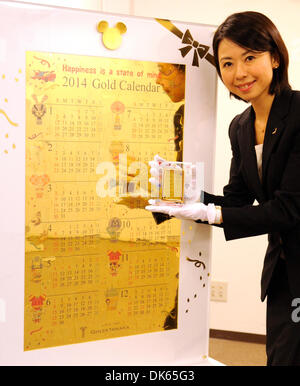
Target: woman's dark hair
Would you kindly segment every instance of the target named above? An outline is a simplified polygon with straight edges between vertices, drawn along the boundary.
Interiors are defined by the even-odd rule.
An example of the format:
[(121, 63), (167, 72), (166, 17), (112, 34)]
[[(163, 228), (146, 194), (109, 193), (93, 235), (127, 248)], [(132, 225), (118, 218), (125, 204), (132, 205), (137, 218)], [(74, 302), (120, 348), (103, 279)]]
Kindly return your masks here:
[[(291, 88), (288, 79), (288, 71), (289, 57), (287, 49), (278, 30), (271, 20), (264, 15), (258, 12), (246, 11), (248, 12), (235, 13), (230, 16), (219, 26), (214, 35), (213, 42), (213, 48), (217, 72), (222, 80), (219, 64), (218, 51), (220, 42), (225, 38), (232, 41), (241, 47), (249, 49), (253, 51), (264, 52), (268, 51), (278, 61), (279, 65), (278, 69), (273, 69), (273, 78), (269, 89), (269, 93), (279, 95), (284, 88)], [(229, 93), (238, 99), (242, 99), (235, 94)]]

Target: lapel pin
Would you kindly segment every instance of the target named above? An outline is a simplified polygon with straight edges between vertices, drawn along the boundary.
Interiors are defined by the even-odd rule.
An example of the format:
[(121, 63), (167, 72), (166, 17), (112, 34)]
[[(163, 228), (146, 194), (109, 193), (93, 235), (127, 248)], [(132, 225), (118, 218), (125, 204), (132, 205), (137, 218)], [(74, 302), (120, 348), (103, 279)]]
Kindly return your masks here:
[(272, 135), (276, 134), (277, 130), (277, 128), (275, 128), (272, 133)]

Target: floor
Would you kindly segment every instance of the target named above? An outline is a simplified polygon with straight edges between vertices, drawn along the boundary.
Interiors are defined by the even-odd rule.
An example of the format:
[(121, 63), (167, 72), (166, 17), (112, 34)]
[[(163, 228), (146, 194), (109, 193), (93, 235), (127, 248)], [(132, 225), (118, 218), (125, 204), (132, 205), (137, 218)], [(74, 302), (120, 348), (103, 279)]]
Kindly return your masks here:
[(231, 366), (266, 366), (266, 360), (265, 345), (263, 344), (249, 343), (237, 341), (220, 339), (210, 338), (209, 345), (210, 345), (209, 354), (210, 357), (226, 365)]

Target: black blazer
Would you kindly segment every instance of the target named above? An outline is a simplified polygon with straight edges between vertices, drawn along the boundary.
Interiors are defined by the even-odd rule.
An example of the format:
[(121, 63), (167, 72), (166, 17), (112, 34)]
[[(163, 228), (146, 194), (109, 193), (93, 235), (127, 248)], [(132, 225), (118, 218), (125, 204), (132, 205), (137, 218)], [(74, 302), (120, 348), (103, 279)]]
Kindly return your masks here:
[[(233, 119), (229, 129), (229, 134), (232, 150), (232, 157), (229, 183), (224, 188), (222, 197), (204, 193), (204, 204), (213, 203), (222, 206), (223, 226), (226, 241), (246, 237), (267, 234), (269, 242), (265, 257), (261, 283), (261, 300), (265, 299), (274, 268), (279, 258), (285, 258), (290, 289), (293, 297), (300, 297), (300, 92), (287, 89), (274, 99), (267, 124), (263, 146), (262, 165), (262, 184), (259, 179), (255, 149), (254, 110), (250, 107)], [(260, 205), (252, 205), (256, 199)]]

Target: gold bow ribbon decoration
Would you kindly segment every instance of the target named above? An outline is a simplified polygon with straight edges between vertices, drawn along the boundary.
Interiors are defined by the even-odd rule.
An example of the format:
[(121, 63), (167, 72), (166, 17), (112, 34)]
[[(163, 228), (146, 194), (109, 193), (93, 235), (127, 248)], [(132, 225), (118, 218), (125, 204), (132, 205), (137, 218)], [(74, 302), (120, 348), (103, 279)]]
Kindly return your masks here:
[(189, 30), (184, 33), (178, 29), (175, 25), (173, 25), (171, 21), (166, 19), (156, 19), (159, 23), (171, 32), (181, 39), (183, 44), (186, 44), (186, 46), (179, 49), (181, 53), (182, 57), (184, 57), (194, 48), (194, 52), (192, 66), (199, 66), (199, 59), (205, 59), (215, 66), (215, 60), (213, 56), (208, 52), (210, 47), (206, 45), (200, 44), (198, 41), (194, 40)]
[[(192, 65), (195, 66), (199, 66), (199, 62), (198, 55), (200, 59), (203, 59), (204, 57), (208, 60), (215, 66), (214, 59), (209, 53), (208, 54), (209, 46), (208, 46), (201, 44), (194, 40), (189, 30), (187, 30), (184, 35), (182, 39), (182, 43), (187, 44), (189, 44), (188, 45), (179, 49), (180, 50), (183, 57), (185, 57), (194, 47), (194, 53)], [(213, 62), (210, 61), (210, 56), (212, 57), (213, 61)]]

